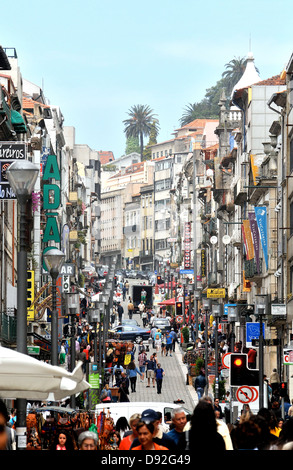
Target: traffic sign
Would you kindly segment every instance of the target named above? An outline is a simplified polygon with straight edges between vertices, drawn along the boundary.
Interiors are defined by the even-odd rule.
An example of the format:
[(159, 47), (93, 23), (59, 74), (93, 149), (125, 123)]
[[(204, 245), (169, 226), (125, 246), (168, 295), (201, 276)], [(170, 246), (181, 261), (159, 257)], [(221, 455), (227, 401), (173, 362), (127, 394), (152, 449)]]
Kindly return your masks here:
[(242, 386), (237, 389), (236, 396), (237, 399), (240, 403), (247, 404), (257, 400), (259, 394), (257, 389), (256, 387), (246, 386)]
[(223, 314), (228, 316), (229, 311), (229, 307), (237, 307), (237, 304), (224, 304), (224, 310)]
[(183, 316), (182, 315), (178, 315), (175, 317), (176, 323), (181, 324), (183, 323)]
[(194, 270), (192, 269), (180, 269), (180, 274), (194, 274)]
[(225, 354), (222, 357), (222, 364), (224, 368), (230, 368), (230, 358), (231, 352), (229, 352)]

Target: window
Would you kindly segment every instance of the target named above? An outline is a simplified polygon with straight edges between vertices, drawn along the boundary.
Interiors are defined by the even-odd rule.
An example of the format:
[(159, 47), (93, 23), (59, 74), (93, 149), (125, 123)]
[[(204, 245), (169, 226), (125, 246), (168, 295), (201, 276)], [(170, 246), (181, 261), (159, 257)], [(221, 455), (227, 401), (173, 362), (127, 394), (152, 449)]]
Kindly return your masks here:
[(156, 252), (158, 250), (163, 250), (167, 248), (167, 243), (166, 239), (160, 239), (155, 241), (155, 248)]
[(155, 182), (155, 191), (160, 191), (170, 189), (171, 185), (171, 180), (169, 179), (165, 179), (163, 180), (162, 180)]

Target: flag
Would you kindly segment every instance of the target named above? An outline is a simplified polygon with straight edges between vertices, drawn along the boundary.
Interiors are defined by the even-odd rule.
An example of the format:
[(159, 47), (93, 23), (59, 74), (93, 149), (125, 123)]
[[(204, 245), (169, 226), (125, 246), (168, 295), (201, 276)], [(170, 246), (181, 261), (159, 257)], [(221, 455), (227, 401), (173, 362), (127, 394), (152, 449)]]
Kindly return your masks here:
[(257, 206), (256, 205), (255, 210), (256, 219), (259, 231), (260, 238), (263, 250), (264, 257), (266, 265), (267, 270), (268, 268), (268, 246), (267, 225), (267, 210), (266, 206)]

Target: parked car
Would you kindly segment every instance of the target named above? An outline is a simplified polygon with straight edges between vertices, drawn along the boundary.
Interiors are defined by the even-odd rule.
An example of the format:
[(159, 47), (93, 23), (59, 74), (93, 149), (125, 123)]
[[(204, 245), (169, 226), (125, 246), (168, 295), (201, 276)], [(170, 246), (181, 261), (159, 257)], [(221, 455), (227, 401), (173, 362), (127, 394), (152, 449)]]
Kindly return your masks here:
[(130, 279), (136, 279), (137, 273), (135, 270), (130, 270), (129, 272), (128, 270), (127, 277)]
[(142, 279), (149, 280), (148, 273), (146, 272), (141, 271), (137, 271), (137, 273), (136, 278), (138, 279)]
[(154, 319), (153, 326), (155, 327), (158, 329), (159, 329), (164, 333), (171, 330), (171, 326), (170, 321), (168, 318), (159, 318), (155, 320)]
[(110, 268), (106, 265), (99, 265), (97, 270), (99, 278), (103, 279), (104, 278), (107, 276), (109, 269)]
[(139, 322), (138, 324), (137, 320), (133, 319), (123, 319), (122, 321), (122, 325), (128, 325), (135, 326), (139, 327)]
[(143, 340), (148, 340), (150, 336), (150, 330), (131, 325), (122, 325), (114, 327), (110, 330), (109, 331), (109, 335), (110, 335), (115, 339), (134, 341), (138, 343), (139, 343)]

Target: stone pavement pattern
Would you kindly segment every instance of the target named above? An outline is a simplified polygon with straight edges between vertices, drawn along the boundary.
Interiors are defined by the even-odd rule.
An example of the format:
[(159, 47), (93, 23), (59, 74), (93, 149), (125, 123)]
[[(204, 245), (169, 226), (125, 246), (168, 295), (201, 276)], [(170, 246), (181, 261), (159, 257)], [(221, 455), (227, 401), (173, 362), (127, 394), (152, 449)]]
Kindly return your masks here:
[[(192, 412), (198, 401), (196, 392), (192, 386), (186, 384), (187, 367), (182, 362), (182, 352), (179, 344), (176, 344), (176, 349), (172, 356), (162, 356), (160, 350), (157, 354), (158, 360), (165, 372), (161, 394), (157, 394), (157, 387), (153, 388), (152, 382), (150, 388), (146, 388), (147, 382), (146, 376), (143, 382), (141, 382), (141, 378), (138, 374), (135, 394), (130, 391), (129, 396), (130, 402), (167, 402), (172, 403), (176, 400), (183, 400), (184, 402), (183, 406)], [(124, 309), (124, 314), (125, 318), (128, 318), (127, 309), (127, 301), (121, 303)], [(134, 317), (142, 327), (142, 321), (138, 312), (132, 316)], [(146, 352), (148, 359), (153, 352), (156, 352), (150, 344), (149, 352)], [(138, 367), (138, 347), (136, 348), (135, 359), (136, 364)]]

